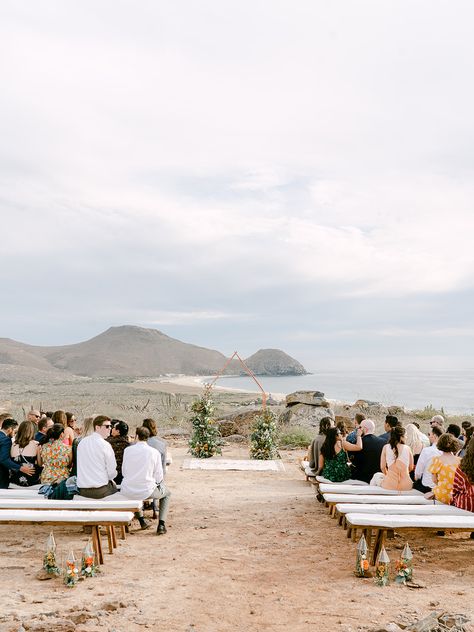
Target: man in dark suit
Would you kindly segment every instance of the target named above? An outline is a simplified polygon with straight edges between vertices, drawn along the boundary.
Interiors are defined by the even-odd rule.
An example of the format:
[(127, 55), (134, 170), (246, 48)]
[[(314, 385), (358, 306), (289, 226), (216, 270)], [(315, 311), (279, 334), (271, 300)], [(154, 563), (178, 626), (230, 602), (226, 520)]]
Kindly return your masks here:
[(19, 470), (29, 476), (33, 475), (35, 471), (34, 466), (29, 464), (20, 465), (10, 458), (10, 452), (12, 443), (12, 439), (15, 435), (18, 424), (14, 419), (8, 418), (2, 422), (2, 426), (0, 432), (0, 489), (5, 489), (9, 487), (10, 475), (9, 470)]
[(386, 442), (381, 438), (374, 435), (375, 429), (375, 425), (373, 421), (369, 419), (364, 419), (360, 425), (362, 432), (362, 450), (357, 452), (353, 452), (353, 462), (355, 466), (355, 470), (352, 476), (355, 479), (364, 481), (369, 483), (375, 473), (380, 471), (380, 460), (382, 449)]

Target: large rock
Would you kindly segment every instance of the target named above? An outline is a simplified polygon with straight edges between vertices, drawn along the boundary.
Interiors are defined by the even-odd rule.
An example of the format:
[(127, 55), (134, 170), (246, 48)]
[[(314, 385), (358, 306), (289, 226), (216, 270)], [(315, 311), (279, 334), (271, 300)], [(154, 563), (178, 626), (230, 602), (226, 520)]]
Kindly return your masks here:
[(279, 417), (279, 423), (283, 425), (296, 425), (318, 429), (320, 420), (325, 417), (330, 417), (334, 419), (334, 412), (329, 408), (301, 403), (297, 403), (287, 408)]
[(262, 409), (253, 409), (245, 411), (233, 413), (222, 418), (216, 421), (216, 423), (220, 431), (221, 437), (228, 437), (232, 435), (238, 435), (249, 436), (256, 417), (258, 415), (262, 412)]
[(317, 407), (329, 407), (329, 403), (324, 397), (324, 393), (317, 391), (298, 391), (290, 394), (286, 396), (286, 406), (293, 406), (300, 403)]
[(307, 371), (298, 361), (279, 349), (261, 349), (245, 360), (246, 365), (257, 375), (268, 376), (283, 376), (306, 375)]

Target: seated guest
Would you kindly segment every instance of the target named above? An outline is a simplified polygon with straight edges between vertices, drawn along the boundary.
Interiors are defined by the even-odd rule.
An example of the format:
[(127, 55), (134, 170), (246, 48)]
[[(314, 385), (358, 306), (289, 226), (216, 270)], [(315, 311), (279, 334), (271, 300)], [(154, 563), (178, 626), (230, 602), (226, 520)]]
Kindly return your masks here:
[(437, 414), (432, 417), (430, 421), (430, 426), (436, 425), (440, 427), (444, 428), (445, 421), (443, 416), (439, 414)]
[(77, 447), (79, 442), (85, 437), (91, 435), (94, 431), (93, 421), (94, 421), (96, 415), (90, 416), (84, 419), (82, 427), (79, 436), (74, 439), (72, 446), (72, 459), (71, 476), (77, 476)]
[(53, 423), (52, 419), (44, 416), (38, 421), (37, 426), (38, 429), (34, 437), (35, 441), (40, 442), (46, 435), (48, 428), (52, 427)]
[(442, 429), (436, 425), (432, 425), (429, 437), (431, 443), (430, 447), (423, 449), (416, 464), (414, 476), (414, 488), (423, 493), (430, 492), (435, 485), (429, 467), (434, 456), (439, 456), (443, 453), (437, 448), (437, 442), (439, 438), (443, 433)]
[(74, 430), (68, 426), (67, 421), (67, 416), (65, 411), (58, 410), (53, 413), (52, 419), (55, 424), (61, 424), (64, 428), (64, 434), (63, 438), (64, 444), (71, 447), (75, 436)]
[[(389, 443), (382, 448), (380, 468), (383, 476), (380, 479), (380, 486), (385, 489), (404, 491), (412, 489), (413, 483), (408, 472), (413, 471), (414, 463), (413, 455), (410, 448), (404, 442), (405, 430), (400, 424), (392, 429)], [(375, 474), (374, 479), (379, 475)]]
[(446, 430), (447, 433), (451, 434), (457, 439), (459, 444), (458, 447), (458, 451), (462, 449), (464, 441), (464, 436), (462, 435), (461, 428), (459, 425), (455, 424), (449, 424)]
[(37, 424), (41, 417), (40, 411), (37, 410), (32, 408), (27, 414), (26, 421), (30, 421), (36, 424)]
[(378, 437), (385, 441), (386, 444), (390, 441), (391, 431), (395, 426), (399, 425), (399, 421), (397, 417), (392, 415), (387, 415), (384, 424), (384, 428), (385, 432)]
[(10, 455), (12, 443), (12, 438), (14, 438), (18, 425), (17, 421), (7, 416), (2, 421), (0, 433), (0, 489), (7, 489), (9, 486), (11, 472), (18, 471), (29, 476), (33, 476), (35, 472), (35, 467), (28, 463), (20, 464), (13, 460)]
[(354, 416), (353, 425), (354, 423), (354, 428), (346, 437), (346, 439), (349, 443), (356, 444), (357, 440), (357, 430), (362, 422), (366, 418), (364, 414), (360, 413), (356, 413)]
[(123, 478), (121, 470), (122, 466), (124, 450), (130, 445), (128, 438), (129, 426), (124, 421), (118, 420), (112, 420), (111, 435), (106, 439), (110, 444), (114, 452), (116, 461), (117, 475), (114, 479), (116, 484), (120, 484)]
[(38, 442), (34, 439), (36, 427), (34, 423), (30, 421), (24, 421), (19, 426), (10, 453), (11, 459), (20, 465), (31, 464), (35, 469), (34, 475), (30, 476), (25, 474), (19, 470), (11, 470), (10, 482), (23, 487), (26, 487), (38, 484), (40, 479), (41, 469), (37, 464)]
[[(165, 525), (171, 494), (164, 482), (163, 477), (162, 461), (159, 452), (146, 443), (151, 435), (146, 427), (138, 427), (136, 433), (137, 442), (129, 446), (124, 452), (122, 468), (123, 478), (120, 493), (130, 499), (143, 500), (150, 498), (159, 500), (159, 521), (157, 529), (157, 535), (165, 534), (167, 530)], [(138, 518), (143, 529), (149, 528), (149, 524), (144, 520), (142, 511)]]
[(78, 436), (79, 432), (79, 430), (77, 426), (77, 422), (76, 418), (74, 414), (70, 412), (66, 412), (67, 426), (67, 428), (69, 428), (73, 431), (75, 439)]
[(64, 427), (60, 424), (55, 423), (47, 432), (40, 444), (37, 457), (37, 464), (43, 467), (41, 474), (41, 483), (45, 485), (51, 485), (59, 483), (69, 477), (72, 458), (72, 454), (71, 447), (64, 444)]
[(429, 447), (430, 443), (429, 438), (423, 433), (413, 424), (409, 422), (405, 429), (405, 438), (404, 443), (411, 449), (414, 459), (415, 466), (423, 447)]
[(433, 476), (434, 485), (433, 492), (435, 499), (449, 505), (452, 490), (455, 472), (459, 464), (461, 459), (455, 455), (459, 448), (459, 443), (451, 433), (445, 433), (438, 439), (437, 448), (443, 453), (439, 456), (435, 456), (429, 466), (429, 470)]
[[(474, 439), (471, 438), (466, 447), (466, 451), (455, 473), (451, 497), (451, 504), (459, 508), (472, 512), (474, 512)], [(473, 537), (472, 532), (470, 537)]]
[(355, 468), (352, 478), (369, 483), (376, 472), (380, 472), (380, 462), (382, 449), (386, 442), (383, 438), (374, 436), (375, 428), (375, 423), (369, 419), (365, 419), (360, 426), (362, 433), (362, 450), (353, 454), (353, 461)]
[(334, 422), (332, 418), (328, 417), (323, 417), (319, 423), (319, 433), (313, 440), (309, 448), (308, 453), (309, 469), (307, 473), (310, 475), (316, 476), (319, 471), (319, 459), (321, 447), (326, 439), (326, 436), (329, 429), (334, 426)]
[(77, 485), (80, 495), (90, 498), (100, 499), (116, 493), (117, 489), (113, 479), (117, 476), (116, 461), (112, 447), (105, 439), (110, 435), (111, 421), (107, 416), (99, 415), (93, 419), (94, 432), (88, 436), (81, 439), (77, 446)]
[(166, 441), (158, 436), (158, 433), (156, 421), (150, 418), (148, 418), (143, 420), (143, 426), (149, 430), (150, 436), (147, 442), (150, 446), (157, 450), (160, 454), (164, 476), (166, 473), (166, 467), (170, 462), (168, 458), (167, 449), (167, 445)]
[(464, 457), (466, 452), (467, 446), (474, 434), (474, 426), (468, 426), (470, 427), (463, 428), (464, 440), (465, 438), (464, 443), (462, 448), (459, 452), (458, 455), (461, 459), (462, 458)]
[(319, 458), (319, 470), (322, 474), (322, 476), (333, 482), (341, 482), (351, 478), (351, 470), (350, 463), (348, 459), (347, 451), (354, 452), (362, 450), (362, 446), (361, 429), (358, 430), (357, 445), (348, 443), (344, 438), (339, 428), (329, 428), (326, 434), (326, 438), (321, 448)]

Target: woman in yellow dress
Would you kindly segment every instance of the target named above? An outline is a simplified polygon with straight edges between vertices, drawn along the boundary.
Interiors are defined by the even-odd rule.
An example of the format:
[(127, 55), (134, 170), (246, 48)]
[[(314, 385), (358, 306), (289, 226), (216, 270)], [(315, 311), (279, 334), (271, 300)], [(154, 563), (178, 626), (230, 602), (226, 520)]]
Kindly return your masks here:
[(434, 496), (437, 501), (450, 505), (450, 500), (453, 487), (454, 478), (456, 470), (460, 462), (460, 458), (455, 455), (459, 450), (459, 443), (455, 437), (448, 433), (444, 433), (438, 440), (436, 447), (443, 452), (442, 454), (433, 458), (429, 467), (429, 471), (433, 476), (433, 480), (435, 484), (433, 491)]

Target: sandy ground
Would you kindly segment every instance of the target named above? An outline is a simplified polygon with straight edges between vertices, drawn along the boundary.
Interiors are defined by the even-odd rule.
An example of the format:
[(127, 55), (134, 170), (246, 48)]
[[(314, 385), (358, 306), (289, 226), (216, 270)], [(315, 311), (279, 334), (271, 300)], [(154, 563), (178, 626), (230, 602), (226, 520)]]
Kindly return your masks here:
[[(404, 617), (414, 619), (437, 609), (473, 614), (474, 542), (465, 535), (447, 537), (408, 535), (414, 553), (415, 579), (427, 587), (415, 591), (394, 584), (380, 589), (369, 579), (354, 578), (355, 546), (317, 500), (298, 467), (301, 451), (283, 453), (285, 472), (190, 471), (180, 469), (187, 452), (183, 444), (172, 448), (174, 462), (168, 473), (168, 483), (173, 493), (167, 536), (156, 536), (155, 528), (141, 532), (135, 523), (125, 542), (121, 541), (113, 556), (107, 555), (101, 574), (69, 590), (57, 579), (40, 582), (35, 576), (41, 565), (48, 528), (40, 526), (20, 527), (0, 526), (0, 536), (3, 542), (0, 575), (0, 631), (16, 632), (24, 628), (34, 630), (92, 632), (100, 630), (132, 631), (146, 629), (176, 632), (225, 632), (245, 630), (297, 632), (312, 629), (352, 631), (373, 628)], [(60, 552), (72, 547), (78, 555), (87, 538), (79, 529), (54, 528)], [(247, 448), (227, 447), (222, 456), (229, 458), (248, 458)], [(389, 542), (388, 553), (395, 559), (404, 541), (397, 537)]]

